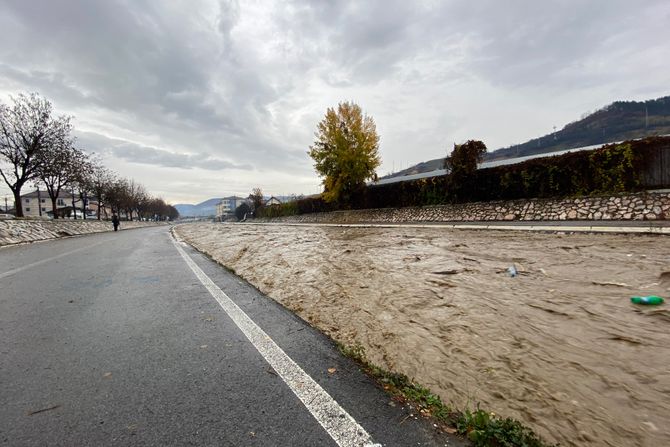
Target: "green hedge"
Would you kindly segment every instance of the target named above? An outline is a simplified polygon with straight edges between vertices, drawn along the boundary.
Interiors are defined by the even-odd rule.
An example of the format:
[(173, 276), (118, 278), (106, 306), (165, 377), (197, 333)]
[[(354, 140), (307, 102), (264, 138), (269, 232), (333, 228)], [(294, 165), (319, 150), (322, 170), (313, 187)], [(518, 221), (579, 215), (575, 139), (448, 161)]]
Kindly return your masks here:
[(554, 198), (639, 191), (644, 187), (644, 175), (650, 163), (654, 163), (661, 149), (670, 155), (670, 137), (653, 137), (648, 139), (627, 141), (619, 144), (613, 144), (591, 151), (581, 151), (550, 157), (536, 158), (517, 164), (477, 170), (474, 174), (458, 184), (448, 175), (366, 187), (351, 204), (341, 205), (327, 203), (320, 198), (308, 198), (289, 203), (262, 208), (257, 213), (257, 217), (274, 217), (351, 208), (357, 209), (416, 206), (529, 198)]
[(325, 202), (321, 197), (316, 198), (305, 198), (281, 204), (262, 207), (256, 211), (255, 217), (275, 217), (286, 216), (319, 212), (323, 212), (334, 211), (338, 209), (338, 205)]

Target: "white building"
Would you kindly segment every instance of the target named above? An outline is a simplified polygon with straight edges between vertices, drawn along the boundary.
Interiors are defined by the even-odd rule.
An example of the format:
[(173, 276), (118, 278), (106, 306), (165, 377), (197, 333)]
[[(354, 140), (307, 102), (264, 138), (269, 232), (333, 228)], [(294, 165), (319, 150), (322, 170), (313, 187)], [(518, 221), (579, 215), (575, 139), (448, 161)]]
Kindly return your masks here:
[[(50, 197), (47, 191), (37, 190), (21, 196), (22, 209), (25, 217), (53, 217), (52, 202)], [(72, 195), (62, 190), (55, 202), (59, 215), (63, 215), (67, 216), (72, 215)], [(77, 194), (75, 197), (74, 206), (76, 210), (77, 217), (81, 217), (82, 209), (82, 202)]]
[(217, 220), (221, 220), (227, 216), (234, 214), (235, 210), (243, 203), (248, 203), (248, 200), (246, 198), (235, 196), (223, 197), (217, 205), (216, 210), (216, 216)]

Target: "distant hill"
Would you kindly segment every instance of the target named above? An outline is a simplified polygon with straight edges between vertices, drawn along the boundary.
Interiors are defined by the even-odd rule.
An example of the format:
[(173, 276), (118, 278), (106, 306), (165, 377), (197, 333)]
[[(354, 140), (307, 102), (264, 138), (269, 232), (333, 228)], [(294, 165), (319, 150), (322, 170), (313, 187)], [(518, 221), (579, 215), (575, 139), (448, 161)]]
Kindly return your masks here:
[(221, 198), (211, 198), (196, 205), (190, 204), (178, 204), (174, 205), (179, 212), (181, 217), (191, 217), (216, 216), (216, 206), (221, 200)]
[[(579, 120), (568, 124), (560, 130), (526, 142), (508, 147), (495, 150), (486, 154), (483, 161), (489, 161), (541, 154), (579, 147), (604, 144), (623, 140), (640, 138), (655, 135), (665, 135), (670, 134), (670, 96), (641, 102), (631, 101), (618, 101), (583, 117)], [(383, 177), (388, 178), (427, 172), (442, 168), (444, 158), (437, 158), (413, 166), (402, 171)]]

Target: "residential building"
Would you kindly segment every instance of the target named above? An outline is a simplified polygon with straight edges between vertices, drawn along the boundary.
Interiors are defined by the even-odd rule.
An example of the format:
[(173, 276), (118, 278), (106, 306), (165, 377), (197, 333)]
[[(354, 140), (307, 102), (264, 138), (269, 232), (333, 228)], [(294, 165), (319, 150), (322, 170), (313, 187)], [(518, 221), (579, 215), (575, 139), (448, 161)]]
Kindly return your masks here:
[(216, 220), (223, 220), (227, 216), (234, 214), (235, 210), (243, 203), (248, 202), (246, 198), (235, 196), (223, 197), (217, 205), (216, 210)]
[[(53, 217), (52, 203), (49, 195), (47, 191), (37, 190), (23, 195), (22, 194), (21, 199), (23, 211), (25, 217)], [(56, 205), (59, 216), (67, 217), (73, 214), (72, 201), (72, 195), (62, 190), (56, 200)], [(82, 202), (77, 194), (74, 204), (78, 218), (81, 216), (82, 208)]]
[(274, 205), (278, 205), (282, 203), (279, 199), (273, 196), (269, 198), (265, 203), (266, 206)]

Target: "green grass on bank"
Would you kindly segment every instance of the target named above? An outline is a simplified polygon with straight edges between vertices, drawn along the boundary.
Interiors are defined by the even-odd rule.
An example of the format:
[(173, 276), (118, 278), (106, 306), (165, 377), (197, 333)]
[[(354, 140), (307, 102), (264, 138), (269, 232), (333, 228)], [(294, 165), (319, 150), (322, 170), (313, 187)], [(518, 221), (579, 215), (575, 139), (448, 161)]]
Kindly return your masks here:
[(428, 389), (412, 381), (405, 375), (388, 371), (370, 363), (366, 358), (364, 349), (361, 345), (351, 346), (338, 345), (339, 349), (342, 354), (356, 361), (368, 375), (374, 379), (395, 399), (412, 404), (422, 416), (431, 418), (444, 427), (455, 429), (457, 433), (470, 439), (476, 447), (552, 447), (530, 429), (517, 420), (510, 418), (503, 418), (479, 408), (459, 410), (454, 409), (442, 402), (440, 397), (433, 393)]

